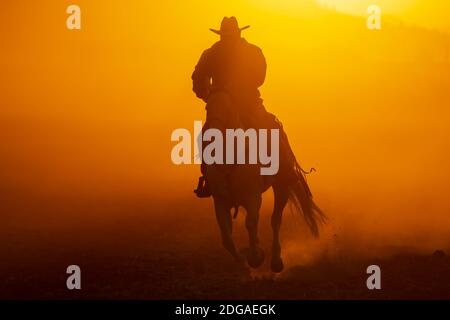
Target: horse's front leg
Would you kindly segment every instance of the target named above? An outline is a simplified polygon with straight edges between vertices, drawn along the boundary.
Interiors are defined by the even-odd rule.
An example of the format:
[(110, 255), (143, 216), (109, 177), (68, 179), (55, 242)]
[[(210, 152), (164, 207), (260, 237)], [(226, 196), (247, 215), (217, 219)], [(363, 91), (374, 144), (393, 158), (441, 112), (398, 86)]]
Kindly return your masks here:
[(264, 254), (263, 250), (259, 247), (258, 232), (259, 212), (261, 205), (261, 196), (262, 195), (258, 194), (245, 204), (245, 208), (247, 212), (246, 221), (246, 227), (248, 231), (249, 237), (249, 249), (247, 255), (248, 264), (254, 268), (258, 268), (264, 261)]
[(221, 233), (222, 243), (226, 250), (231, 253), (232, 256), (238, 260), (241, 260), (241, 257), (237, 251), (234, 242), (232, 238), (232, 225), (231, 208), (228, 207), (225, 202), (215, 197), (214, 202), (216, 217)]
[(274, 196), (274, 208), (273, 213), (271, 218), (271, 222), (273, 233), (272, 255), (271, 266), (272, 271), (277, 273), (281, 272), (284, 268), (283, 262), (281, 256), (281, 248), (279, 236), (280, 236), (280, 230), (282, 218), (282, 214), (285, 207), (288, 201), (289, 195), (287, 189), (281, 186), (273, 186)]

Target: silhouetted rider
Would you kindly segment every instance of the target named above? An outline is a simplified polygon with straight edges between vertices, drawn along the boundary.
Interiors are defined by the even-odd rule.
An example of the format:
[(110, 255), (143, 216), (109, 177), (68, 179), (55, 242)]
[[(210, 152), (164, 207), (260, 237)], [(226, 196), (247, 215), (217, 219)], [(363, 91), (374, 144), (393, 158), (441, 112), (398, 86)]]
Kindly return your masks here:
[[(193, 85), (193, 90), (198, 97), (208, 103), (209, 98), (213, 93), (222, 92), (231, 98), (232, 105), (237, 111), (242, 124), (245, 128), (278, 128), (281, 132), (280, 174), (289, 177), (298, 177), (291, 171), (295, 169), (296, 163), (295, 158), (290, 148), (285, 134), (280, 123), (273, 114), (267, 112), (263, 105), (258, 88), (264, 83), (266, 72), (266, 61), (261, 49), (254, 45), (247, 42), (241, 35), (241, 31), (250, 26), (239, 28), (236, 17), (224, 17), (222, 21), (220, 30), (209, 29), (220, 35), (221, 39), (210, 48), (204, 51), (192, 75)], [(198, 197), (206, 197), (210, 195), (205, 179), (201, 176), (196, 192)], [(205, 174), (205, 164), (202, 163), (202, 173)], [(208, 116), (204, 128), (208, 128)]]
[(193, 84), (193, 90), (197, 96), (207, 102), (210, 94), (216, 91), (224, 91), (231, 97), (233, 104), (240, 110), (240, 114), (244, 116), (247, 111), (254, 111), (258, 108), (263, 108), (258, 88), (264, 83), (266, 72), (266, 62), (263, 54), (260, 48), (247, 42), (241, 35), (241, 31), (250, 26), (239, 28), (238, 23), (235, 17), (225, 18), (222, 21), (220, 30), (209, 29), (220, 35), (221, 39), (210, 48), (204, 51), (198, 63), (192, 76)]

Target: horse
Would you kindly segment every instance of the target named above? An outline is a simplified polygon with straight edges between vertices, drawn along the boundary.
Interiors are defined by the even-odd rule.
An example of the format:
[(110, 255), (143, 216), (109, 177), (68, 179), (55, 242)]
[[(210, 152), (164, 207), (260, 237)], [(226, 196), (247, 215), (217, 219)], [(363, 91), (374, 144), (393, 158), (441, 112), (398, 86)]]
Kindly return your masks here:
[[(232, 165), (216, 164), (205, 166), (204, 175), (213, 199), (216, 218), (220, 231), (223, 247), (238, 261), (247, 262), (250, 267), (257, 268), (264, 264), (264, 252), (259, 245), (258, 232), (259, 213), (262, 202), (262, 194), (271, 187), (274, 195), (274, 205), (271, 220), (273, 237), (272, 243), (271, 269), (275, 274), (280, 272), (285, 268), (281, 256), (280, 229), (283, 211), (289, 202), (293, 204), (293, 210), (303, 215), (310, 230), (315, 237), (319, 237), (319, 224), (326, 222), (326, 216), (312, 199), (312, 194), (307, 184), (304, 176), (306, 172), (299, 166), (291, 149), (281, 124), (277, 122), (277, 128), (281, 129), (280, 140), (280, 171), (275, 176), (261, 177), (259, 165), (245, 164)], [(207, 104), (207, 127), (217, 129), (224, 133), (226, 129), (234, 129), (243, 127), (242, 119), (239, 112), (235, 107), (229, 95), (223, 92), (218, 92), (211, 95)], [(236, 217), (239, 207), (243, 207), (246, 211), (245, 225), (249, 236), (249, 248), (238, 251), (232, 237), (232, 211), (234, 207)], [(289, 167), (282, 176), (283, 163)], [(262, 119), (256, 119), (257, 122)]]

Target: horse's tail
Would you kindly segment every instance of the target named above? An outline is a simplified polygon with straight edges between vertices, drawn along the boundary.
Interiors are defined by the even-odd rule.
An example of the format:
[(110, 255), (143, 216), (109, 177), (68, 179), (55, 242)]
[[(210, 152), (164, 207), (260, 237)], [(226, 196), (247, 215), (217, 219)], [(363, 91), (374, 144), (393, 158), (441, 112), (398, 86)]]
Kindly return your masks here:
[(319, 224), (322, 224), (326, 222), (326, 216), (313, 200), (312, 195), (309, 188), (305, 178), (302, 172), (297, 172), (297, 178), (299, 179), (288, 187), (289, 193), (289, 200), (293, 207), (296, 212), (302, 212), (306, 222), (312, 233), (314, 237), (319, 237)]
[(287, 154), (288, 161), (293, 170), (289, 170), (294, 177), (290, 177), (289, 181), (295, 181), (288, 184), (289, 198), (289, 202), (293, 205), (294, 211), (302, 212), (306, 222), (314, 237), (319, 237), (319, 224), (324, 224), (327, 220), (326, 216), (313, 200), (311, 191), (304, 176), (316, 170), (313, 168), (308, 172), (302, 169), (297, 161), (288, 141), (287, 136), (283, 130), (282, 137), (282, 146)]

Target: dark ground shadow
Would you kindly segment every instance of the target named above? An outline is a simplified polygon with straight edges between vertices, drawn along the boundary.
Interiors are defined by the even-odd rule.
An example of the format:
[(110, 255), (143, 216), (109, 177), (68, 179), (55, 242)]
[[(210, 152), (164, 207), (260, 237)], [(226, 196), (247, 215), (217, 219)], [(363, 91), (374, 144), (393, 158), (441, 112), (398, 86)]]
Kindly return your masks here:
[[(420, 255), (411, 253), (393, 256), (389, 258), (368, 260), (352, 258), (328, 260), (324, 258), (308, 266), (290, 266), (280, 275), (274, 276), (269, 271), (250, 274), (247, 269), (236, 265), (221, 246), (213, 214), (202, 207), (183, 208), (173, 204), (171, 208), (157, 210), (149, 204), (132, 202), (110, 207), (110, 209), (91, 203), (74, 205), (69, 211), (64, 211), (65, 216), (78, 217), (71, 225), (62, 226), (57, 215), (48, 216), (45, 222), (10, 223), (1, 234), (0, 299), (433, 299), (450, 299), (450, 256), (443, 254)], [(72, 264), (80, 265), (82, 272), (82, 291), (66, 290), (66, 267)], [(382, 271), (382, 290), (369, 291), (366, 287), (366, 267), (371, 264), (378, 264)], [(87, 210), (101, 215), (84, 218), (75, 214)], [(43, 209), (60, 213), (53, 203), (51, 207)], [(190, 214), (174, 216), (181, 210)], [(105, 222), (104, 216), (106, 209), (109, 219)], [(67, 200), (60, 204), (66, 208)]]

